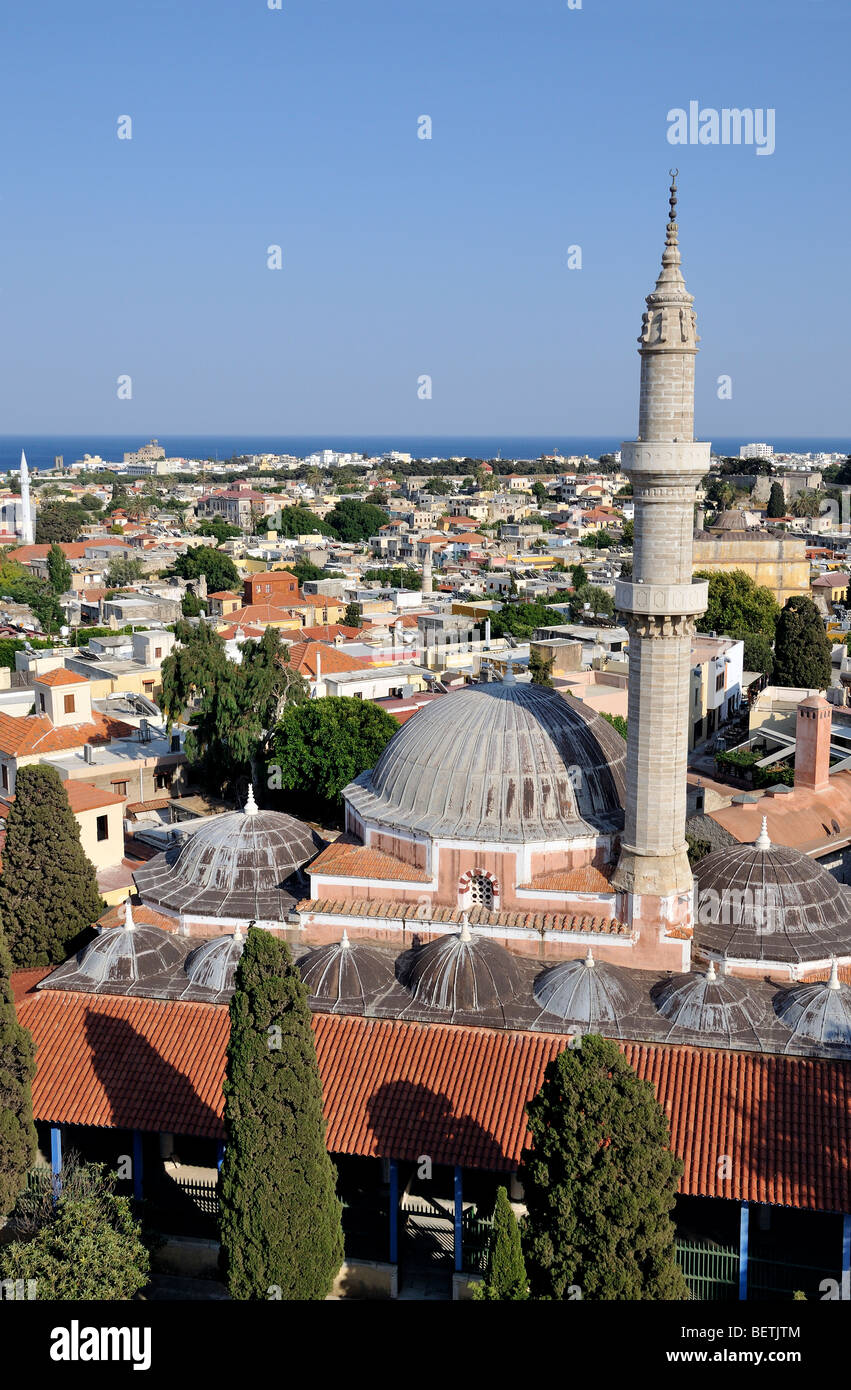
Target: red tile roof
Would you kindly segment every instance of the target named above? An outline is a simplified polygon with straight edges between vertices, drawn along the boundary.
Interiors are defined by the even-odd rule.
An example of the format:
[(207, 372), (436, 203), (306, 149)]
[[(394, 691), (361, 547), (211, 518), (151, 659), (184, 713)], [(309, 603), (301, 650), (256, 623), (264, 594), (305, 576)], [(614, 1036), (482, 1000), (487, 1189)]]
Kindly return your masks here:
[(316, 677), (318, 657), (321, 664), (321, 677), (329, 674), (361, 670), (364, 664), (363, 659), (357, 659), (332, 646), (317, 642), (297, 642), (290, 646), (288, 664), (303, 675), (310, 677)]
[(538, 889), (548, 891), (599, 893), (607, 893), (611, 891), (610, 881), (601, 870), (593, 865), (584, 865), (570, 870), (552, 870), (537, 875), (528, 883), (520, 885), (523, 889), (530, 890)]
[(308, 867), (307, 872), (311, 875), (318, 874), (333, 877), (429, 882), (430, 875), (382, 850), (366, 846), (342, 838), (329, 844)]
[[(566, 1045), (566, 1036), (316, 1014), (313, 1025), (324, 1095), (328, 1149), (333, 1153), (413, 1159), (427, 1151), (434, 1162), (513, 1172), (527, 1139), (524, 1107), (540, 1086), (545, 1067)], [(851, 1075), (846, 1063), (675, 1046), (621, 1043), (621, 1050), (639, 1075), (652, 1083), (670, 1121), (672, 1149), (684, 1159), (683, 1193), (842, 1212), (851, 1211)], [(36, 1041), (37, 1074), (32, 1088), (37, 1120), (222, 1137), (222, 1090), (229, 1017), (227, 1006), (41, 990), (24, 996), (17, 1013)], [(722, 1176), (721, 1154), (732, 1157), (731, 1177)]]
[(45, 715), (15, 717), (0, 713), (0, 753), (16, 757), (28, 754), (73, 750), (86, 744), (101, 744), (113, 739), (131, 737), (135, 731), (133, 727), (93, 711), (90, 722), (57, 727)]
[(63, 668), (57, 668), (45, 674), (34, 677), (35, 682), (49, 687), (72, 684), (88, 683), (85, 676)]
[[(480, 907), (472, 907), (468, 913), (469, 921), (474, 925), (482, 925), (521, 928), (529, 930), (586, 933), (626, 936), (631, 936), (629, 927), (611, 917), (574, 913), (506, 910), (490, 911)], [(401, 921), (412, 916), (411, 903), (388, 901), (384, 899), (337, 898), (303, 899), (296, 906), (297, 911), (307, 916), (335, 916), (395, 919)], [(462, 909), (432, 905), (429, 910), (430, 921), (443, 924), (461, 924)]]

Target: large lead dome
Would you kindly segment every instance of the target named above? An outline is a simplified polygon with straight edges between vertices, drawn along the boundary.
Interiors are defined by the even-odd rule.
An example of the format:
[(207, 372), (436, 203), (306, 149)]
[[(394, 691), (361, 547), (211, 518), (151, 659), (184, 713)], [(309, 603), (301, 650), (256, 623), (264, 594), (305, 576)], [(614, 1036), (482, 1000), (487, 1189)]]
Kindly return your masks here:
[(143, 902), (174, 913), (245, 922), (283, 920), (296, 901), (286, 887), (287, 879), (313, 857), (324, 842), (307, 826), (287, 814), (258, 810), (251, 793), (243, 811), (215, 816), (188, 836), (183, 844), (158, 855), (133, 874)]
[(625, 741), (598, 715), (549, 688), (509, 681), (467, 687), (424, 706), (391, 740), (373, 771), (364, 773), (344, 790), (345, 799), (365, 819), (439, 836), (497, 841), (557, 840), (618, 829), (622, 824)]

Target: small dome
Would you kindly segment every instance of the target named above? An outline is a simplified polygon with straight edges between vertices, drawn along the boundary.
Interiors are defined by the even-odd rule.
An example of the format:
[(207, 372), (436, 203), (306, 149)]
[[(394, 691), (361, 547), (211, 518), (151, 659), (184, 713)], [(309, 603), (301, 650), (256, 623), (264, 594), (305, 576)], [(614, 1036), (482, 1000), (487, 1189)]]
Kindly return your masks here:
[(133, 873), (137, 887), (144, 901), (172, 912), (237, 921), (284, 921), (296, 899), (283, 887), (287, 880), (313, 856), (324, 843), (309, 827), (287, 814), (258, 810), (251, 791), (244, 810), (212, 817), (184, 839), (180, 845), (158, 855)]
[(651, 991), (654, 1001), (661, 1015), (675, 1027), (688, 1031), (728, 1037), (752, 1030), (765, 1012), (753, 997), (748, 982), (725, 974), (718, 975), (711, 961), (707, 971), (676, 975)]
[(826, 869), (801, 851), (770, 843), (765, 818), (760, 835), (755, 842), (731, 846), (712, 853), (696, 865), (697, 888), (695, 941), (700, 949), (716, 959), (796, 963), (851, 955), (851, 895)]
[(783, 991), (775, 1000), (775, 1010), (779, 1018), (791, 1031), (796, 1038), (820, 1044), (851, 1046), (851, 987), (839, 980), (835, 962), (829, 980), (800, 984)]
[(460, 933), (439, 937), (419, 949), (407, 971), (404, 983), (416, 1002), (431, 1008), (453, 1012), (472, 1013), (500, 1008), (516, 997), (522, 980), (517, 965), (508, 950), (495, 942), (472, 932), (465, 916)]
[(155, 926), (136, 926), (133, 920), (131, 903), (128, 898), (125, 909), (125, 920), (122, 926), (104, 930), (80, 952), (77, 958), (79, 971), (97, 984), (122, 986), (133, 985), (171, 971), (182, 960), (183, 952), (179, 944), (171, 934)]
[(425, 706), (394, 735), (372, 771), (365, 772), (343, 790), (346, 801), (365, 819), (430, 834), (465, 839), (519, 842), (570, 838), (619, 829), (623, 822), (625, 742), (599, 714), (549, 688), (512, 680), (467, 686)]
[(298, 967), (311, 999), (317, 1003), (330, 1008), (342, 1003), (363, 1006), (373, 997), (392, 986), (394, 982), (392, 965), (388, 957), (374, 947), (361, 943), (351, 944), (345, 931), (341, 940), (312, 950), (299, 960)]
[(195, 948), (186, 959), (184, 969), (191, 985), (217, 993), (232, 992), (234, 988), (236, 970), (246, 940), (240, 931), (234, 934), (212, 939)]
[(567, 961), (546, 971), (536, 980), (533, 991), (535, 1000), (543, 1010), (586, 1032), (599, 1031), (621, 1035), (620, 1021), (633, 1011), (640, 1001), (642, 993), (621, 967), (596, 962), (590, 947), (585, 958)]

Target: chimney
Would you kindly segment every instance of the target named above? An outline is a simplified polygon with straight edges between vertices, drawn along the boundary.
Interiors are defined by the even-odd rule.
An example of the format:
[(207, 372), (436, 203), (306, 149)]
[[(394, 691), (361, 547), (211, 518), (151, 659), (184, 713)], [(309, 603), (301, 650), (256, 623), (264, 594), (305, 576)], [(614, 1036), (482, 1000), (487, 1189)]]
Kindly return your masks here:
[(825, 791), (829, 785), (829, 770), (832, 711), (827, 701), (820, 696), (813, 696), (801, 701), (797, 711), (794, 783), (795, 787), (815, 791)]
[(83, 744), (83, 751), (84, 761), (89, 764), (94, 764), (94, 747), (89, 743)]

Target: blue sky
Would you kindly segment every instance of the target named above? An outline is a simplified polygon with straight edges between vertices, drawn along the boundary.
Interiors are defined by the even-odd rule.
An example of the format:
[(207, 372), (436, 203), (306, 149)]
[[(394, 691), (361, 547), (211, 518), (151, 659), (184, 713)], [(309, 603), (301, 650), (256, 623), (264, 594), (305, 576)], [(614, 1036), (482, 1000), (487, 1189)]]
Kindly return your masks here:
[[(634, 434), (637, 421), (638, 335), (644, 296), (653, 287), (665, 232), (667, 168), (679, 165), (683, 265), (699, 318), (697, 427), (701, 436), (839, 435), (848, 430), (849, 208), (847, 78), (851, 9), (844, 0), (586, 0), (578, 11), (560, 0), (284, 0), (278, 12), (261, 0), (12, 1), (0, 61), (2, 200), (0, 431), (165, 434), (169, 432)], [(667, 113), (694, 100), (703, 106), (775, 109), (776, 150), (768, 157), (747, 146), (670, 146)], [(266, 247), (282, 246), (283, 270), (267, 269)], [(117, 399), (117, 377), (131, 375), (133, 399)], [(567, 269), (567, 247), (582, 247), (582, 270)], [(132, 141), (116, 138), (121, 115), (132, 116)], [(732, 377), (732, 399), (716, 398), (720, 374)], [(418, 400), (417, 379), (432, 376), (432, 399)], [(421, 114), (432, 119), (432, 140), (416, 138)]]

